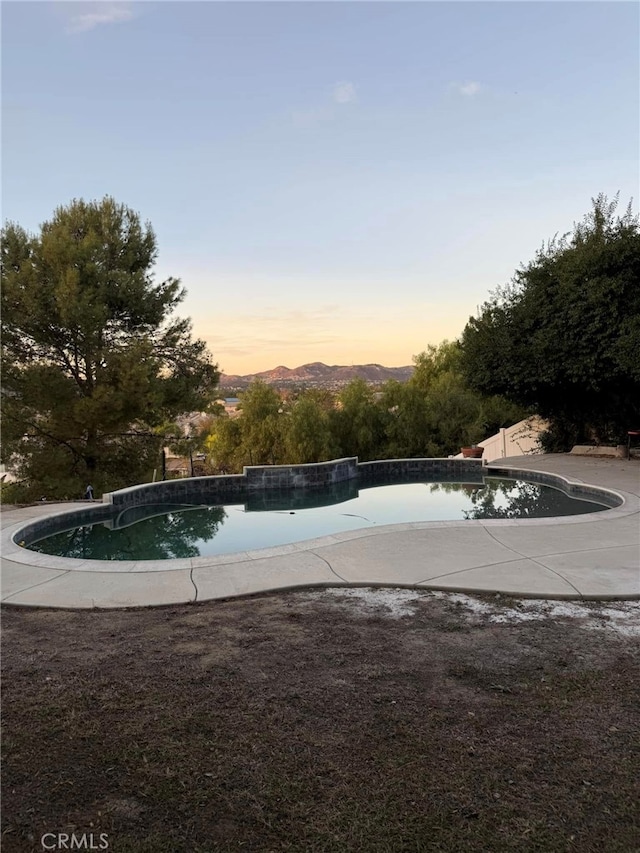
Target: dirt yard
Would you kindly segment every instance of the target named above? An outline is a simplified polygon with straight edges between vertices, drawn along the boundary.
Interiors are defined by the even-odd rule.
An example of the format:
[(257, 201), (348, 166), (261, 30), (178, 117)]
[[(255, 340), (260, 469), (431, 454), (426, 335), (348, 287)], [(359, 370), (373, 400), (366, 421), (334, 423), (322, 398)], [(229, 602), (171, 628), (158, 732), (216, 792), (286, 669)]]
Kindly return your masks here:
[(640, 851), (640, 608), (638, 603), (572, 605), (391, 590), (356, 589), (283, 593), (233, 601), (130, 611), (80, 612), (3, 608), (3, 851), (42, 851), (62, 834), (116, 853), (316, 852), (345, 853), (556, 851), (607, 853)]

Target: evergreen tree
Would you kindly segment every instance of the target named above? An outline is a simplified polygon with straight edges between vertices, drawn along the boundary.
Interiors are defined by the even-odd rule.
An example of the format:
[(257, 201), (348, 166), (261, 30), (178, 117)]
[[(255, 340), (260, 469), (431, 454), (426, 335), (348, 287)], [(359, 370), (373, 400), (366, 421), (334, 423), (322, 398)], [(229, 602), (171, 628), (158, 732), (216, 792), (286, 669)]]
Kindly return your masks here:
[(175, 277), (155, 284), (152, 271), (157, 253), (155, 236), (149, 224), (143, 225), (135, 212), (107, 197), (99, 202), (73, 201), (68, 207), (59, 207), (37, 235), (30, 235), (17, 224), (8, 223), (2, 233), (1, 279), (2, 289), (2, 459), (15, 465), (30, 494), (57, 497), (81, 495), (89, 482), (97, 493), (141, 481), (155, 468), (161, 440), (153, 428), (187, 410), (207, 410), (219, 376), (203, 341), (192, 339), (190, 320), (171, 317), (185, 293)]

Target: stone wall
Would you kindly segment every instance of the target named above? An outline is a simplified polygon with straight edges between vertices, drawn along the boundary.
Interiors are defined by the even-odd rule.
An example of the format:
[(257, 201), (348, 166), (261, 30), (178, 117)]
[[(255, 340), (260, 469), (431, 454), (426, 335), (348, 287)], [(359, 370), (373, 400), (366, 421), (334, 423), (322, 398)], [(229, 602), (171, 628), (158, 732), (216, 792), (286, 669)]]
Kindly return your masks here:
[(148, 504), (215, 504), (223, 502), (242, 502), (247, 494), (247, 483), (245, 475), (222, 475), (205, 477), (183, 478), (139, 485), (104, 494), (102, 501), (117, 509)]
[(110, 506), (103, 504), (95, 504), (85, 508), (65, 513), (58, 513), (37, 519), (21, 528), (13, 539), (18, 543), (24, 542), (26, 547), (35, 541), (68, 529), (74, 529), (78, 527), (87, 526), (103, 522), (108, 522), (111, 514)]
[(414, 459), (386, 460), (358, 463), (356, 456), (322, 463), (286, 466), (245, 466), (243, 474), (184, 478), (139, 485), (105, 494), (102, 501), (115, 509), (154, 504), (214, 504), (247, 502), (252, 496), (271, 493), (270, 500), (278, 501), (277, 493), (297, 489), (303, 490), (326, 489), (353, 480), (369, 485), (375, 483), (394, 482), (401, 477), (431, 478), (477, 482), (481, 476), (482, 468), (481, 460), (440, 459)]
[(213, 504), (246, 502), (249, 495), (258, 492), (275, 492), (293, 489), (310, 489), (330, 486), (358, 477), (357, 457), (314, 464), (287, 466), (246, 466), (241, 475), (226, 475), (176, 479), (135, 486), (105, 494), (102, 501), (119, 509), (134, 506), (163, 503), (178, 504)]
[(375, 484), (380, 485), (397, 482), (399, 478), (407, 479), (426, 480), (434, 479), (455, 482), (481, 482), (483, 471), (482, 460), (450, 458), (417, 458), (415, 459), (379, 460), (357, 464), (358, 480), (364, 485)]
[(337, 483), (357, 478), (359, 468), (356, 457), (352, 457), (320, 463), (311, 464), (272, 466), (247, 466), (243, 469), (249, 491), (266, 490), (280, 490), (284, 489), (324, 487)]

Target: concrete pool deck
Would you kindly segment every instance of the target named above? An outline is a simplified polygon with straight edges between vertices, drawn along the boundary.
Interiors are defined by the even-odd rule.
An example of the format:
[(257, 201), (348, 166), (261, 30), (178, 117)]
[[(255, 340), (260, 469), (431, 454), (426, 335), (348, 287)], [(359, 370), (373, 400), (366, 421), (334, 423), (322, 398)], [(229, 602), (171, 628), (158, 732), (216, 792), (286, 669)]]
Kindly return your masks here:
[(0, 515), (1, 567), (0, 601), (12, 605), (59, 608), (119, 608), (175, 604), (220, 599), (300, 587), (389, 586), (555, 599), (640, 599), (640, 464), (639, 460), (599, 459), (560, 454), (514, 457), (497, 461), (483, 470), (513, 468), (557, 474), (574, 483), (584, 483), (613, 490), (624, 498), (623, 505), (597, 513), (559, 518), (516, 520), (484, 520), (411, 523), (356, 530), (280, 547), (237, 554), (164, 561), (119, 562), (65, 559), (30, 551), (13, 542), (13, 535), (32, 519), (70, 511), (70, 504), (45, 504), (22, 508), (4, 507)]

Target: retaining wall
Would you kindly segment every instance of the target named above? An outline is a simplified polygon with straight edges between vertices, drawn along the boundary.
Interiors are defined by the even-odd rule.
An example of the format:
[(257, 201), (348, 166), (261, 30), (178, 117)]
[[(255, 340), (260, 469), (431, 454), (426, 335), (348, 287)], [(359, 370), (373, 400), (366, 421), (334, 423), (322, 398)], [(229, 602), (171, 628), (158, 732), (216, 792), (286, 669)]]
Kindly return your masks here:
[(387, 480), (395, 482), (400, 477), (411, 479), (430, 478), (444, 479), (452, 481), (468, 481), (477, 482), (481, 480), (482, 470), (482, 460), (447, 458), (417, 458), (413, 459), (378, 460), (369, 462), (359, 463), (357, 467), (358, 479), (363, 485), (374, 482), (382, 486)]
[(115, 509), (162, 503), (179, 504), (239, 502), (259, 503), (265, 501), (278, 503), (278, 493), (295, 489), (307, 490), (335, 488), (340, 493), (338, 485), (355, 479), (363, 484), (380, 483), (400, 477), (429, 477), (476, 481), (481, 473), (481, 460), (437, 459), (414, 459), (386, 460), (358, 463), (356, 456), (322, 463), (287, 466), (245, 466), (243, 474), (185, 478), (135, 486), (105, 494), (102, 501)]
[(126, 488), (103, 495), (103, 502), (119, 509), (148, 504), (166, 503), (170, 504), (217, 503), (221, 501), (241, 502), (247, 492), (247, 481), (244, 475), (228, 475), (205, 477), (183, 478), (140, 485)]
[(269, 466), (247, 466), (243, 469), (248, 491), (300, 488), (324, 487), (356, 478), (358, 474), (358, 468), (357, 457), (352, 457), (320, 463), (295, 465)]

